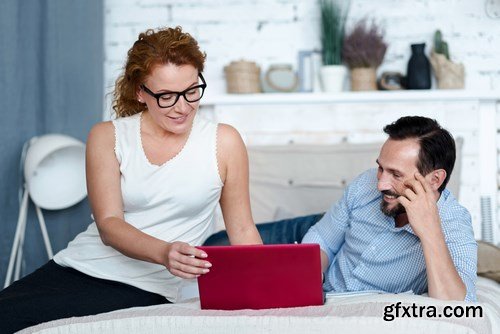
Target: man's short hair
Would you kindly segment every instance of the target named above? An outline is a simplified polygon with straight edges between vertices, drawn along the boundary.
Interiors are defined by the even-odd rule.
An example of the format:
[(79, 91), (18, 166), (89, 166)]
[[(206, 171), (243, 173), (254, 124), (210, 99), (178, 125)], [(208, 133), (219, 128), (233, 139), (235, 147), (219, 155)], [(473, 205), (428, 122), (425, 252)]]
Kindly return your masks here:
[(438, 190), (442, 192), (445, 188), (449, 180), (454, 167), (456, 156), (456, 152), (455, 141), (449, 132), (440, 126), (436, 120), (419, 116), (405, 116), (392, 123), (385, 126), (383, 130), (392, 140), (416, 139), (420, 146), (419, 156), (418, 157), (417, 168), (423, 176), (434, 170), (443, 168), (446, 172), (446, 178)]

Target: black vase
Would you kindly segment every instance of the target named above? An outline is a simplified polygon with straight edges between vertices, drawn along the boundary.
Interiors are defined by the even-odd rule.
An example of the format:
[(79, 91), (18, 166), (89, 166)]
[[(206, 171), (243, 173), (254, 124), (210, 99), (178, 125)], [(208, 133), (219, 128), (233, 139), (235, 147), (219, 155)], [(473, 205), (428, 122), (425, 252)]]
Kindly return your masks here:
[(412, 54), (408, 62), (406, 83), (407, 89), (431, 89), (431, 72), (430, 63), (424, 52), (425, 48), (425, 42), (420, 44), (411, 44)]

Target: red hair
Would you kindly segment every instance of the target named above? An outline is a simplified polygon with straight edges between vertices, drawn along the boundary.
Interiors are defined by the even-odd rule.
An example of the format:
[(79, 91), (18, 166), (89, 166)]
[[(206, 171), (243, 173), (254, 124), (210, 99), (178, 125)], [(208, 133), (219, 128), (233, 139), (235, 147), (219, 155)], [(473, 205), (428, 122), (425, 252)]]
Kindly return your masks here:
[(197, 69), (200, 73), (203, 71), (206, 54), (200, 51), (197, 41), (189, 34), (183, 32), (181, 27), (174, 28), (164, 28), (157, 31), (150, 29), (142, 33), (140, 33), (137, 40), (128, 52), (123, 74), (116, 81), (114, 93), (113, 109), (118, 117), (130, 116), (146, 110), (146, 105), (137, 101), (136, 93), (147, 77), (157, 65), (172, 64), (177, 66), (186, 65), (191, 65)]

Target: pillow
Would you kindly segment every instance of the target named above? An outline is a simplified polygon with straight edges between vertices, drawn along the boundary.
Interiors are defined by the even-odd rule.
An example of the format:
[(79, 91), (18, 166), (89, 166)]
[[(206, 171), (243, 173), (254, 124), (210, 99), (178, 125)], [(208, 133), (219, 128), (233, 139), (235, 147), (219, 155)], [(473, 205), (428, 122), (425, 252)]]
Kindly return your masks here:
[(293, 218), (297, 216), (293, 214), (293, 213), (285, 209), (280, 206), (278, 206), (275, 212), (273, 219), (273, 221), (278, 221)]
[(500, 283), (500, 249), (493, 244), (482, 241), (477, 241), (478, 245), (478, 267), (477, 272), (478, 276), (482, 276), (496, 281)]

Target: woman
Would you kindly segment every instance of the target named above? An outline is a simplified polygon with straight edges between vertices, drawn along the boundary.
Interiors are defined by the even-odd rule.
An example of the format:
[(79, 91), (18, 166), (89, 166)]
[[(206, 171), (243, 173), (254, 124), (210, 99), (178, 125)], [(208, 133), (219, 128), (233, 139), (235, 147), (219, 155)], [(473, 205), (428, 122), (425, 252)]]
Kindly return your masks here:
[(178, 27), (142, 33), (129, 51), (124, 73), (116, 82), (113, 107), (118, 117), (115, 121), (97, 124), (90, 132), (87, 143), (86, 169), (88, 194), (93, 214), (94, 222), (46, 265), (0, 293), (0, 323), (9, 325), (7, 331), (13, 331), (42, 322), (65, 317), (95, 314), (135, 306), (144, 306), (176, 301), (182, 278), (195, 278), (210, 271), (211, 264), (203, 259), (208, 256), (193, 245), (200, 245), (212, 233), (216, 206), (220, 203), (231, 244), (257, 244), (262, 242), (251, 217), (248, 187), (248, 164), (245, 146), (237, 131), (229, 125), (212, 123), (196, 116), (206, 85), (203, 73), (205, 57), (192, 37)]

